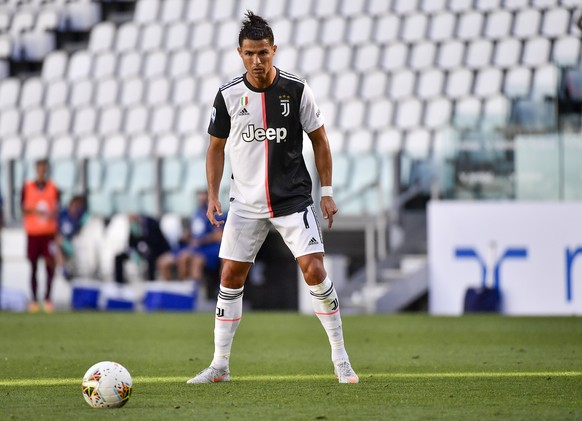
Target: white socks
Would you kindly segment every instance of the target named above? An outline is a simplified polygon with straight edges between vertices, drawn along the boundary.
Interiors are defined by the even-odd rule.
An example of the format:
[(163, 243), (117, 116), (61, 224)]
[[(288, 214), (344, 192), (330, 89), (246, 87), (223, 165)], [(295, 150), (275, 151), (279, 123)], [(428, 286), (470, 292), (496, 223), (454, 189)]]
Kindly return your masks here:
[(350, 361), (344, 346), (341, 317), (340, 314), (339, 302), (336, 291), (331, 280), (327, 276), (322, 283), (314, 286), (309, 286), (314, 311), (324, 328), (328, 336), (332, 352), (331, 356), (334, 363), (341, 361)]
[(242, 300), (244, 287), (237, 289), (231, 289), (220, 286), (217, 302), (215, 319), (214, 340), (215, 348), (214, 357), (211, 366), (217, 369), (227, 369), (229, 365), (229, 360), (232, 343), (236, 330), (239, 326), (242, 315)]

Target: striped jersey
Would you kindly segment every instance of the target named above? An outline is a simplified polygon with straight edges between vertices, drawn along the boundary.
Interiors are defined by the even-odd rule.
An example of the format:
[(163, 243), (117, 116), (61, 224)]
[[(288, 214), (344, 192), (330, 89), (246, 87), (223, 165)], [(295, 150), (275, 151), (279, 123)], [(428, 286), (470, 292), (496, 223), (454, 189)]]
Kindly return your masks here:
[(323, 126), (323, 117), (315, 102), (312, 90), (305, 81), (276, 67), (276, 76), (272, 84), (266, 89), (257, 89), (248, 83), (244, 75), (234, 79), (220, 88), (215, 98), (208, 130), (210, 135), (227, 140), (226, 144), (231, 164), (230, 211), (247, 218), (265, 218), (288, 215), (302, 210), (313, 203), (311, 196), (312, 182), (303, 157), (303, 132), (310, 133)]

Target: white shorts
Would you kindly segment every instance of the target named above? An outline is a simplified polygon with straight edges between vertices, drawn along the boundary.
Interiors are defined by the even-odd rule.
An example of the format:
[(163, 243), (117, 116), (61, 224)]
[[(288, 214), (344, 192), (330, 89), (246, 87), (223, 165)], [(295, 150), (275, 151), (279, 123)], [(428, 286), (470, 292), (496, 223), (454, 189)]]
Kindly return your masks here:
[(290, 215), (265, 219), (252, 219), (241, 217), (233, 212), (229, 212), (225, 223), (219, 256), (220, 258), (243, 262), (254, 262), (257, 254), (267, 235), (271, 224), (278, 231), (295, 258), (312, 253), (324, 253), (324, 248), (320, 225), (312, 204), (304, 210)]

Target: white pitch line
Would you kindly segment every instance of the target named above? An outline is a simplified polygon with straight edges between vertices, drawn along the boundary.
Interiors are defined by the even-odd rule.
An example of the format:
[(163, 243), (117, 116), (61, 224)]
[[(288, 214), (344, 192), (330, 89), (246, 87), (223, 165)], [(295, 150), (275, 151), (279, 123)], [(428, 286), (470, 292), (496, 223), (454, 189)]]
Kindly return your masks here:
[[(521, 377), (582, 377), (582, 372), (576, 371), (568, 372), (446, 372), (440, 373), (436, 372), (430, 373), (380, 373), (360, 374), (361, 380), (420, 378), (498, 378)], [(38, 378), (36, 379), (20, 379), (0, 380), (0, 387), (56, 386), (61, 385), (81, 385), (81, 378)], [(334, 379), (333, 375), (258, 375), (236, 376), (231, 377), (233, 382), (292, 381), (306, 381)], [(184, 383), (188, 380), (188, 376), (159, 377), (148, 377), (138, 376), (133, 378), (134, 385), (144, 384), (167, 383)]]

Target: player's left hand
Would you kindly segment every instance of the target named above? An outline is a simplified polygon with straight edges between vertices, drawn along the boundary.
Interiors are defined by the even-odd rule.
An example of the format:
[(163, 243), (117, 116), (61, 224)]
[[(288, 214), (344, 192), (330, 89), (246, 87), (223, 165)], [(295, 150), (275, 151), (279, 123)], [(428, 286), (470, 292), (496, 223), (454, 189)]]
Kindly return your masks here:
[(320, 204), (322, 212), (323, 218), (328, 221), (328, 228), (331, 229), (333, 222), (334, 215), (338, 212), (338, 209), (332, 196), (322, 196)]

